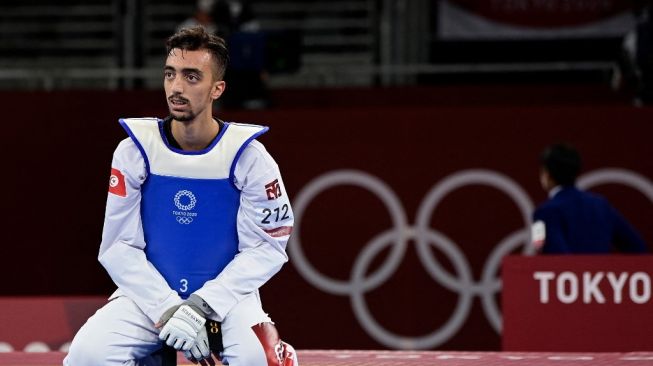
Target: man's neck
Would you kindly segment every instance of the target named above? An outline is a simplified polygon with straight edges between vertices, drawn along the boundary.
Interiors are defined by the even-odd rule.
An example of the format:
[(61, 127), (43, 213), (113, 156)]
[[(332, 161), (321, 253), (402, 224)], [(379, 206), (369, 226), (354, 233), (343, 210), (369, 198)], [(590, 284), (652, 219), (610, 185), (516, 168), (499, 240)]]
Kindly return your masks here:
[(196, 119), (192, 121), (185, 121), (183, 122), (172, 119), (171, 131), (174, 138), (180, 146), (183, 151), (199, 151), (205, 149), (213, 140), (219, 132), (219, 124), (210, 117), (205, 119)]

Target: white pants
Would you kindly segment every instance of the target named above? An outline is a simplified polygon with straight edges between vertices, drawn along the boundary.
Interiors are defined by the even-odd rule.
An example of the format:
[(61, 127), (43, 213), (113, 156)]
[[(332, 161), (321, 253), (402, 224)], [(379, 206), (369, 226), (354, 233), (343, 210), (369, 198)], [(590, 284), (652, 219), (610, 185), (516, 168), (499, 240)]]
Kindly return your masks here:
[[(150, 355), (160, 349), (163, 344), (158, 338), (159, 330), (155, 328), (153, 323), (128, 297), (122, 296), (112, 300), (90, 317), (74, 337), (67, 356), (63, 362), (64, 366), (92, 366), (117, 365), (160, 366), (162, 361)], [(263, 347), (251, 327), (259, 323), (272, 322), (267, 314), (263, 312), (258, 293), (254, 293), (236, 305), (227, 315), (222, 323), (222, 333), (224, 349), (222, 356), (222, 362), (231, 366), (268, 366)]]

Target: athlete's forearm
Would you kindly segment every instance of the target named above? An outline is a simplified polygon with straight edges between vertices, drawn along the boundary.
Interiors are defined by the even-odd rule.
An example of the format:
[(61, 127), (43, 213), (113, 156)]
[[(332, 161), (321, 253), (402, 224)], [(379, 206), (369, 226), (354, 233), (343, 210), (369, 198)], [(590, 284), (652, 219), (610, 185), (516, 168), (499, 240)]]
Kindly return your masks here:
[(257, 290), (278, 272), (287, 260), (287, 256), (268, 244), (263, 244), (257, 247), (239, 253), (229, 265), (213, 280), (206, 282), (204, 286), (195, 292), (208, 303), (215, 312), (218, 321), (222, 321), (224, 317), (231, 309), (237, 303), (253, 292)]

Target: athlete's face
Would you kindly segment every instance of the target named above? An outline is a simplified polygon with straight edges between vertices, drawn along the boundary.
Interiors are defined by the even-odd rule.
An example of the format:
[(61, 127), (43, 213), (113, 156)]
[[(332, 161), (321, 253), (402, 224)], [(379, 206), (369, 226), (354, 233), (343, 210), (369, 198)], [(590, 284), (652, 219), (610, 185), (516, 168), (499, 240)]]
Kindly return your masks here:
[(164, 87), (171, 116), (178, 121), (192, 121), (199, 115), (206, 114), (211, 118), (212, 108), (212, 102), (220, 97), (225, 87), (224, 81), (216, 80), (212, 55), (206, 50), (201, 49), (192, 51), (174, 48), (170, 53), (167, 58), (164, 70)]

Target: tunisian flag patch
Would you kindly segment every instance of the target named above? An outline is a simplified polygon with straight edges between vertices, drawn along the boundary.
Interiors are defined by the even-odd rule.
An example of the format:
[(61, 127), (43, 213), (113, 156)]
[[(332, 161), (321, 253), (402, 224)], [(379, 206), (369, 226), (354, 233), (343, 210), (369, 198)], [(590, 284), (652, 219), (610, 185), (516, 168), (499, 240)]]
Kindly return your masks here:
[(112, 168), (109, 183), (109, 193), (111, 193), (122, 197), (126, 197), (126, 189), (125, 180), (124, 176), (118, 169)]

